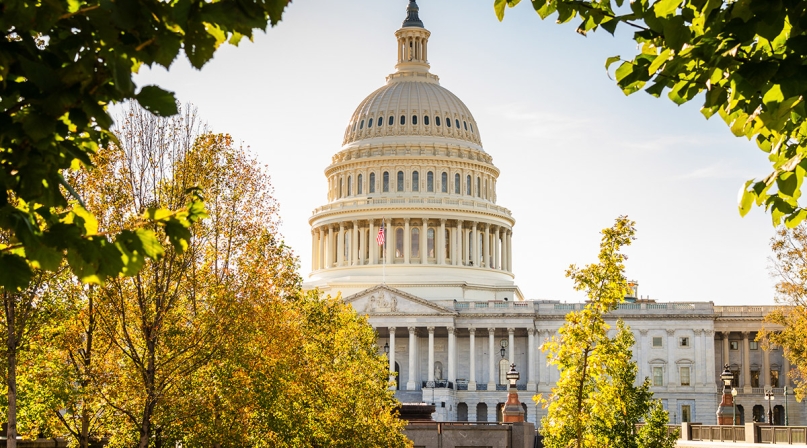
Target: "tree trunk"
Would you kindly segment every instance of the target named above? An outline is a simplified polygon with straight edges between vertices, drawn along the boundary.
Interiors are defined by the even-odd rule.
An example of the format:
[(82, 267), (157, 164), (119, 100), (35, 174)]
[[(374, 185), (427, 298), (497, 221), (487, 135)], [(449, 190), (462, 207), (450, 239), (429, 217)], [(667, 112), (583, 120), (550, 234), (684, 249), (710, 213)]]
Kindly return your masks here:
[(154, 332), (152, 328), (146, 332), (148, 342), (147, 343), (148, 358), (145, 377), (146, 383), (146, 400), (143, 411), (141, 424), (139, 448), (148, 448), (151, 431), (151, 419), (156, 402), (155, 380), (156, 374), (156, 343), (152, 336)]
[(7, 349), (7, 355), (8, 375), (7, 380), (8, 398), (8, 423), (6, 448), (16, 448), (17, 429), (16, 416), (16, 355), (17, 351), (16, 324), (15, 314), (16, 310), (16, 303), (14, 297), (5, 292), (5, 304), (7, 331), (7, 337), (6, 341)]

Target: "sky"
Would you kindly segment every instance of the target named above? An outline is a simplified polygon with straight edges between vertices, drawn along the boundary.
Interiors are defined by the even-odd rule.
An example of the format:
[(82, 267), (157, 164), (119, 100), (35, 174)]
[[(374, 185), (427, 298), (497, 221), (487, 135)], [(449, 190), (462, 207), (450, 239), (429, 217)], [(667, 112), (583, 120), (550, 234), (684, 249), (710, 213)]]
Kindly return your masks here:
[[(604, 61), (611, 55), (633, 56), (637, 49), (628, 30), (617, 31), (615, 38), (601, 30), (586, 37), (574, 33), (576, 24), (557, 25), (552, 18), (542, 22), (528, 1), (508, 10), (504, 22), (497, 21), (491, 1), (419, 0), (420, 18), (432, 34), (428, 44), (431, 70), (474, 114), (484, 147), (500, 170), (497, 203), (510, 209), (516, 220), (513, 237), (515, 281), (527, 299), (583, 300), (564, 274), (569, 265), (596, 262), (601, 229), (609, 227), (617, 216), (626, 215), (637, 222), (637, 240), (628, 249), (627, 276), (639, 282), (639, 295), (660, 301), (711, 301), (718, 305), (772, 305), (774, 280), (768, 274), (769, 241), (774, 232), (769, 216), (758, 208), (742, 219), (737, 212), (737, 194), (745, 180), (764, 177), (770, 170), (766, 157), (751, 141), (734, 137), (718, 116), (708, 121), (699, 112), (700, 97), (683, 106), (641, 92), (626, 97), (605, 72)], [(231, 134), (267, 164), (281, 208), (281, 233), (300, 258), (304, 279), (311, 265), (309, 218), (313, 209), (326, 203), (327, 185), (324, 170), (341, 147), (344, 129), (355, 108), (393, 72), (397, 54), (394, 34), (405, 17), (406, 0), (294, 0), (279, 25), (235, 47), (224, 45), (200, 72), (180, 57), (169, 70), (143, 68), (135, 80), (139, 86), (155, 84), (174, 92), (181, 103), (193, 103), (213, 131)]]

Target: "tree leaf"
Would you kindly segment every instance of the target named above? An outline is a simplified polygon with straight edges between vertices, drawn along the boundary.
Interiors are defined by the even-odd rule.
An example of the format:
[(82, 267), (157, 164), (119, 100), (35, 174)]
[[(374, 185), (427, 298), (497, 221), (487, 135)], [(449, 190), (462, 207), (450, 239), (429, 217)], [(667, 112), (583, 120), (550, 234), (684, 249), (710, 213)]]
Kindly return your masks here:
[(507, 4), (507, 0), (494, 0), (494, 10), (499, 21), (503, 21), (504, 16), (505, 12), (505, 8)]
[(141, 106), (158, 116), (164, 117), (174, 115), (178, 113), (177, 102), (173, 92), (168, 92), (157, 86), (153, 85), (149, 85), (142, 88), (136, 97)]
[(33, 274), (30, 267), (23, 257), (13, 254), (0, 252), (0, 286), (9, 291), (18, 291), (23, 289), (27, 286), (31, 279)]

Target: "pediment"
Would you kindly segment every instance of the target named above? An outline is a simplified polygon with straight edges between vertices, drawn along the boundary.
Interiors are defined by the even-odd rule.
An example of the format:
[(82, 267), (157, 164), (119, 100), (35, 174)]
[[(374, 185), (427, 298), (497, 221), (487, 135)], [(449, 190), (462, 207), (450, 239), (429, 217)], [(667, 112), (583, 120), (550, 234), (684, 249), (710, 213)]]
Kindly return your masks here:
[(372, 315), (412, 315), (416, 316), (431, 315), (443, 315), (452, 316), (458, 314), (454, 311), (443, 307), (398, 289), (382, 284), (344, 298), (345, 302), (351, 304), (357, 312)]

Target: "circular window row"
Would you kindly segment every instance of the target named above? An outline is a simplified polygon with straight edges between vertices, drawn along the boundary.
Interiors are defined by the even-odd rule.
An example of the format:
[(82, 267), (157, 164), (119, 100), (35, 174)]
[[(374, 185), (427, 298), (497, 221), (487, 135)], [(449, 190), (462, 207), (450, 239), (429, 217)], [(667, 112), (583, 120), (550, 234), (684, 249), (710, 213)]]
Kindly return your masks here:
[[(366, 124), (368, 130), (374, 126), (379, 127), (384, 126), (385, 121), (384, 116), (380, 116), (376, 119), (372, 118), (367, 119), (363, 119), (358, 123), (354, 123), (353, 127), (353, 131), (359, 130), (363, 130)], [(463, 129), (472, 133), (474, 132), (472, 124), (469, 125), (467, 121), (461, 121), (455, 118), (453, 121), (453, 126), (457, 129)], [(440, 127), (444, 125), (448, 128), (452, 128), (452, 119), (448, 116), (442, 121), (440, 116), (434, 116), (434, 125)], [(413, 125), (418, 125), (419, 119), (419, 115), (412, 115), (410, 122)], [(387, 122), (387, 126), (393, 126), (395, 123), (395, 116), (389, 115)], [(399, 122), (400, 125), (407, 125), (407, 115), (400, 115)], [(430, 126), (430, 117), (427, 115), (423, 115), (423, 125)]]

